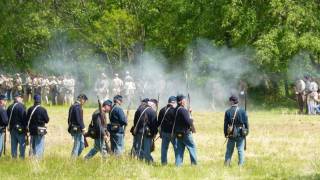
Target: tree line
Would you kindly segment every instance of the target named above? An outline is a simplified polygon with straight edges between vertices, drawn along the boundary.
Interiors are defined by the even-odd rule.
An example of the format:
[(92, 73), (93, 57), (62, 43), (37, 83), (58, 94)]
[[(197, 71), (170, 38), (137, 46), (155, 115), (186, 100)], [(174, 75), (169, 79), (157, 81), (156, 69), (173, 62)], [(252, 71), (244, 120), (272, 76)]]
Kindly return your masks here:
[[(287, 75), (293, 61), (298, 56), (303, 70), (316, 76), (320, 69), (320, 0), (314, 0), (305, 1), (299, 0), (178, 0), (166, 0), (162, 1), (146, 0), (39, 0), (32, 1), (21, 0), (0, 1), (0, 61), (1, 69), (9, 71), (16, 70), (32, 70), (35, 59), (42, 61), (58, 55), (68, 61), (85, 61), (86, 57), (93, 53), (97, 55), (114, 68), (120, 68), (130, 64), (137, 63), (137, 56), (143, 52), (156, 49), (164, 55), (168, 64), (176, 64), (185, 63), (186, 50), (199, 38), (204, 38), (216, 46), (244, 51), (248, 48), (254, 50), (248, 61), (253, 64), (268, 77), (270, 86), (260, 86), (272, 97), (286, 97), (290, 96), (290, 79)], [(80, 44), (67, 49), (63, 47), (63, 43), (72, 44)], [(197, 52), (192, 56), (197, 60)]]

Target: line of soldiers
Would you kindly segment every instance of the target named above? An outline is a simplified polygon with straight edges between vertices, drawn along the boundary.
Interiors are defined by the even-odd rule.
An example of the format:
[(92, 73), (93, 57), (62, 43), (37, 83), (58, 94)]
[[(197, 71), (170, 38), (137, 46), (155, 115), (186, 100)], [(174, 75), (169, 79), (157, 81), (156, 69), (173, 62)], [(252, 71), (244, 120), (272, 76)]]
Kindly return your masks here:
[(16, 74), (13, 76), (6, 76), (2, 74), (0, 77), (0, 93), (6, 96), (10, 101), (14, 94), (18, 93), (22, 95), (25, 101), (30, 101), (33, 96), (37, 94), (42, 96), (42, 101), (48, 104), (52, 101), (52, 105), (63, 104), (70, 104), (70, 105), (74, 102), (75, 80), (70, 76), (59, 76), (61, 77), (52, 76), (48, 77), (44, 76), (31, 76), (27, 74), (25, 76), (25, 81), (23, 81), (20, 74)]
[(129, 71), (127, 71), (124, 80), (121, 79), (117, 73), (114, 76), (114, 78), (109, 80), (106, 74), (104, 73), (101, 74), (100, 78), (96, 81), (95, 86), (95, 93), (100, 97), (102, 97), (102, 99), (109, 99), (110, 96), (113, 96), (121, 94), (122, 95), (127, 99), (130, 101), (136, 92), (136, 84)]
[(313, 78), (309, 76), (305, 76), (304, 79), (298, 79), (295, 83), (295, 88), (296, 98), (300, 114), (303, 114), (303, 112), (305, 108), (305, 113), (311, 115), (315, 115), (320, 112), (320, 101), (318, 83)]
[(19, 148), (19, 158), (25, 158), (26, 146), (30, 144), (30, 149), (29, 154), (34, 157), (41, 158), (43, 154), (44, 150), (44, 141), (47, 130), (45, 125), (49, 122), (49, 118), (47, 112), (45, 108), (41, 106), (41, 96), (37, 94), (34, 97), (34, 105), (27, 109), (23, 103), (23, 98), (21, 94), (17, 93), (14, 96), (14, 100), (12, 104), (6, 109), (5, 109), (7, 98), (5, 95), (0, 95), (0, 139), (1, 143), (0, 147), (1, 157), (2, 153), (6, 154), (5, 153), (6, 138), (7, 128), (10, 133), (11, 145), (11, 154), (12, 158), (17, 158), (18, 154), (18, 146)]
[[(161, 109), (158, 117), (158, 100), (144, 98), (135, 113), (133, 127), (129, 130), (133, 136), (133, 142), (131, 152), (131, 156), (150, 163), (154, 161), (151, 154), (154, 150), (154, 143), (160, 138), (162, 139), (161, 148), (161, 164), (167, 165), (167, 155), (170, 142), (174, 148), (175, 162), (176, 166), (183, 165), (184, 153), (186, 147), (189, 153), (192, 166), (197, 164), (197, 150), (193, 137), (195, 131), (193, 119), (191, 115), (192, 110), (188, 105), (187, 97), (183, 95), (169, 97), (167, 105)], [(85, 126), (83, 116), (83, 105), (89, 100), (85, 94), (80, 94), (74, 104), (70, 106), (68, 116), (68, 131), (73, 138), (74, 143), (71, 154), (72, 157), (79, 157), (84, 148), (88, 146), (86, 139), (88, 137), (94, 139), (94, 146), (84, 158), (89, 159), (93, 157), (96, 153), (100, 152), (104, 158), (109, 154), (113, 154), (119, 156), (123, 154), (124, 150), (124, 144), (125, 130), (128, 123), (127, 119), (129, 110), (126, 116), (121, 106), (123, 102), (123, 96), (117, 95), (111, 100), (104, 101), (102, 105), (99, 100), (99, 108), (92, 115), (92, 119), (87, 130)], [(30, 141), (30, 155), (40, 159), (43, 155), (44, 149), (44, 140), (47, 133), (46, 125), (49, 121), (47, 110), (41, 106), (41, 96), (37, 94), (34, 97), (34, 105), (26, 111), (21, 94), (14, 94), (14, 101), (5, 111), (6, 97), (0, 94), (0, 156), (5, 149), (6, 129), (7, 125), (10, 133), (11, 141), (11, 154), (14, 159), (18, 156), (17, 150), (19, 145), (19, 157), (24, 159), (25, 155), (26, 146)], [(238, 150), (239, 160), (238, 165), (244, 165), (244, 153), (246, 140), (249, 130), (249, 126), (246, 111), (238, 106), (238, 97), (232, 96), (229, 99), (232, 107), (226, 111), (224, 122), (224, 132), (225, 136), (228, 140), (225, 158), (225, 164), (229, 166), (235, 145)], [(106, 114), (108, 116), (109, 122), (107, 122)], [(156, 137), (159, 131), (160, 136)], [(29, 134), (31, 137), (29, 142)]]
[[(186, 107), (187, 103), (186, 96), (180, 95), (176, 97), (173, 96), (169, 98), (168, 105), (164, 107), (160, 110), (159, 117), (157, 117), (158, 100), (154, 99), (143, 99), (134, 116), (134, 124), (130, 131), (133, 136), (133, 143), (131, 153), (132, 156), (145, 161), (149, 163), (153, 161), (151, 153), (154, 149), (154, 144), (157, 139), (156, 136), (159, 131), (162, 140), (161, 155), (162, 164), (167, 164), (167, 153), (170, 141), (174, 148), (177, 166), (182, 165), (185, 148), (188, 149), (191, 159), (191, 163), (195, 165), (197, 164), (196, 146), (193, 139), (192, 133), (193, 121), (190, 115), (191, 109), (189, 111)], [(104, 101), (100, 110), (95, 111), (92, 116), (92, 120), (87, 131), (83, 121), (83, 113), (82, 106), (86, 103), (88, 99), (86, 95), (82, 94), (78, 96), (77, 100), (70, 108), (68, 121), (69, 127), (68, 129), (74, 141), (74, 145), (71, 152), (72, 157), (79, 157), (86, 145), (86, 137), (90, 137), (94, 139), (94, 146), (85, 157), (85, 159), (90, 159), (99, 151), (104, 158), (108, 154), (122, 155), (124, 151), (124, 143), (125, 129), (127, 125), (127, 118), (121, 106), (123, 99), (122, 95), (117, 95), (113, 98), (113, 102), (109, 100)], [(105, 114), (109, 115), (109, 123), (106, 122)], [(110, 142), (111, 147), (108, 146)]]

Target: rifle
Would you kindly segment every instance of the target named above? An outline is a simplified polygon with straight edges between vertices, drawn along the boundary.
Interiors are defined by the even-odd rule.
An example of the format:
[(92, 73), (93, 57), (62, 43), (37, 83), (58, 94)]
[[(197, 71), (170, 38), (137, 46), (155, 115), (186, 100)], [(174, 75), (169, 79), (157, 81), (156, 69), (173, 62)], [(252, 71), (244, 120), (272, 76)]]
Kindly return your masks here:
[[(131, 99), (130, 101), (127, 108), (126, 117), (126, 118), (128, 122), (129, 113), (130, 113)], [(125, 125), (124, 128), (124, 136), (125, 138), (126, 127)]]
[(190, 112), (191, 106), (191, 99), (189, 91), (189, 85), (188, 74), (186, 73), (185, 75), (186, 81), (187, 97), (188, 103), (187, 107), (191, 121), (191, 127), (190, 127), (192, 132), (195, 133), (196, 133), (196, 128), (195, 130), (194, 122), (192, 116), (192, 112)]
[(192, 132), (195, 133), (196, 133), (196, 130), (194, 125), (194, 121), (192, 117), (192, 112), (189, 111), (191, 108), (190, 104), (191, 102), (190, 94), (188, 92), (188, 108), (187, 106), (189, 114), (191, 121), (191, 127), (190, 127)]
[[(246, 135), (244, 138), (245, 143), (244, 150), (246, 150), (247, 144)], [(245, 95), (245, 112), (247, 112), (246, 101), (246, 92)]]
[[(154, 135), (153, 139), (152, 137), (151, 151), (152, 153), (155, 149), (155, 142), (160, 136), (159, 137), (155, 139), (156, 135)], [(160, 94), (158, 94), (157, 101), (158, 102), (156, 108), (156, 116), (158, 116), (158, 111), (159, 107), (158, 109), (159, 105)]]
[[(103, 114), (102, 109), (102, 105), (100, 100), (98, 96), (97, 97), (98, 99), (99, 113), (101, 121), (101, 124), (104, 126), (106, 124), (106, 120), (104, 115)], [(108, 141), (105, 140), (106, 151), (110, 154), (111, 153), (111, 149)], [(106, 128), (105, 132), (108, 137), (110, 137), (110, 135), (107, 129)]]

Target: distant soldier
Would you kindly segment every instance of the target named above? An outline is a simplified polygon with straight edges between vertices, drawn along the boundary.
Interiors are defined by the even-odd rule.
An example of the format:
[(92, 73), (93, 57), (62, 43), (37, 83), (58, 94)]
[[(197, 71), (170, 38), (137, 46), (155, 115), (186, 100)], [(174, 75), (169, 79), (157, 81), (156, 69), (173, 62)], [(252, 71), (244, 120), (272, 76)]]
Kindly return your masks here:
[(41, 82), (41, 86), (42, 94), (41, 92), (42, 100), (46, 102), (46, 104), (49, 104), (49, 100), (50, 88), (50, 83), (48, 79), (47, 78), (43, 78)]
[(64, 103), (65, 92), (65, 88), (63, 82), (63, 78), (62, 76), (58, 78), (57, 81), (57, 92), (58, 90), (57, 103), (59, 105), (63, 105)]
[(305, 87), (306, 85), (305, 90), (305, 98), (306, 96), (305, 100), (306, 98), (305, 102), (306, 112), (304, 113), (309, 114), (308, 102), (308, 98), (309, 94), (313, 91), (310, 90), (310, 86), (312, 79), (310, 76), (306, 75), (304, 77)]
[(35, 158), (40, 158), (43, 156), (45, 143), (45, 136), (47, 133), (47, 129), (45, 126), (49, 121), (49, 119), (47, 111), (44, 107), (41, 106), (41, 96), (39, 95), (34, 95), (34, 105), (28, 109), (27, 114), (27, 118), (29, 126), (28, 125), (28, 130), (31, 136), (30, 141), (31, 151), (31, 155), (37, 157)]
[(6, 93), (5, 93), (9, 101), (10, 100), (11, 100), (13, 93), (12, 95), (12, 90), (14, 86), (13, 82), (13, 78), (7, 77), (5, 80), (5, 89)]
[(185, 107), (187, 107), (187, 103), (186, 96), (182, 95), (178, 95), (177, 98), (178, 105), (176, 109), (175, 120), (173, 127), (174, 137), (176, 138), (177, 144), (176, 154), (176, 158), (175, 162), (176, 166), (181, 166), (183, 162), (183, 159), (185, 148), (187, 148), (189, 152), (191, 163), (191, 164), (196, 165), (197, 163), (197, 159), (196, 146), (194, 142), (191, 129), (192, 123), (193, 123), (189, 113), (190, 109), (189, 110)]
[(236, 146), (238, 150), (238, 154), (239, 158), (238, 165), (240, 166), (244, 164), (244, 157), (245, 141), (245, 137), (246, 137), (248, 133), (249, 125), (247, 115), (245, 110), (238, 106), (238, 98), (235, 96), (231, 96), (229, 99), (231, 106), (225, 113), (224, 124), (224, 134), (226, 138), (228, 138), (226, 154), (225, 155), (225, 165), (230, 167), (232, 155), (234, 150), (235, 145)]
[[(134, 95), (136, 89), (136, 85), (132, 77), (128, 74), (126, 75), (128, 76), (126, 76), (124, 85), (125, 95), (130, 103), (131, 99)], [(129, 73), (128, 71), (127, 73)]]
[(295, 82), (295, 89), (296, 97), (299, 109), (299, 113), (302, 114), (304, 109), (305, 103), (305, 93), (306, 85), (304, 81), (300, 79)]
[(28, 102), (31, 100), (32, 96), (33, 88), (32, 84), (32, 80), (30, 76), (28, 75), (26, 76), (25, 85), (25, 91), (27, 103)]
[(75, 84), (74, 78), (73, 80), (70, 76), (69, 78), (65, 78), (63, 81), (63, 83), (65, 90), (65, 96), (64, 100), (66, 104), (71, 105), (74, 100), (73, 101)]
[(5, 94), (6, 93), (5, 90), (5, 78), (3, 74), (1, 74), (0, 77), (0, 94)]
[(124, 134), (125, 126), (127, 126), (127, 120), (124, 113), (123, 108), (122, 110), (121, 105), (123, 101), (122, 96), (118, 95), (114, 97), (114, 104), (110, 112), (109, 113), (110, 124), (108, 124), (108, 131), (110, 132), (110, 136), (111, 148), (112, 152), (117, 155), (121, 155), (123, 153), (124, 149)]
[(13, 87), (12, 94), (14, 94), (18, 93), (23, 94), (22, 81), (22, 80), (20, 76), (21, 75), (17, 73), (13, 83)]
[(34, 77), (33, 80), (33, 95), (37, 94), (41, 94), (41, 78), (39, 77)]
[(7, 110), (7, 114), (9, 118), (9, 129), (11, 137), (11, 154), (13, 158), (17, 158), (17, 150), (19, 144), (19, 157), (21, 158), (25, 158), (26, 140), (27, 121), (26, 114), (26, 109), (23, 103), (23, 99), (21, 95), (22, 94), (15, 94), (14, 96), (14, 100), (13, 104), (10, 105)]
[(246, 105), (247, 101), (246, 103), (247, 99), (247, 92), (248, 86), (246, 82), (242, 80), (240, 80), (239, 83), (239, 95), (240, 103), (239, 101), (240, 106), (244, 108), (245, 110), (247, 107), (247, 103)]
[(57, 105), (57, 99), (59, 94), (58, 89), (58, 84), (55, 76), (53, 76), (51, 81), (50, 84), (50, 88), (51, 100), (53, 105)]
[(308, 114), (312, 115), (316, 115), (316, 107), (318, 101), (319, 103), (320, 99), (319, 101), (318, 96), (317, 90), (318, 92), (318, 86), (316, 82), (314, 81), (312, 81), (309, 86), (309, 90), (310, 92), (307, 96), (308, 112)]
[(95, 91), (96, 93), (100, 98), (101, 96), (103, 100), (104, 98), (104, 100), (109, 98), (109, 84), (107, 76), (103, 73), (101, 74), (101, 78), (98, 79), (98, 81), (96, 81), (95, 86)]
[(149, 103), (143, 106), (140, 106), (136, 112), (134, 118), (134, 127), (132, 131), (132, 132), (134, 136), (134, 143), (135, 141), (134, 147), (133, 145), (135, 155), (139, 157), (142, 160), (144, 160), (148, 162), (148, 163), (153, 162), (153, 157), (151, 156), (153, 139), (157, 133), (157, 115), (155, 109), (158, 104), (157, 100), (153, 99), (152, 99), (147, 102)]
[(77, 97), (77, 101), (71, 106), (69, 110), (68, 123), (68, 131), (74, 139), (74, 143), (71, 155), (72, 157), (76, 157), (80, 156), (81, 153), (84, 148), (84, 139), (85, 127), (83, 117), (83, 111), (82, 106), (86, 103), (88, 99), (86, 95), (82, 94), (81, 94)]
[(105, 131), (106, 127), (106, 119), (101, 119), (101, 116), (105, 116), (105, 113), (110, 112), (112, 107), (112, 102), (111, 100), (107, 100), (102, 104), (102, 108), (101, 109), (103, 114), (100, 114), (99, 110), (97, 110), (93, 113), (92, 118), (90, 125), (94, 128), (88, 131), (95, 131), (93, 132), (89, 132), (92, 139), (93, 137), (94, 141), (94, 146), (85, 157), (85, 159), (89, 159), (93, 157), (97, 152), (100, 152), (104, 158), (106, 157), (107, 153), (107, 152), (105, 149), (106, 144), (104, 143), (109, 140), (107, 139), (109, 138)]
[(8, 124), (8, 118), (7, 113), (5, 108), (7, 101), (6, 97), (4, 95), (0, 95), (0, 158), (4, 151), (4, 147), (5, 139), (6, 128)]
[(114, 97), (116, 95), (120, 95), (121, 93), (122, 88), (123, 84), (123, 81), (120, 79), (118, 74), (115, 74), (115, 77), (112, 82), (112, 88), (114, 89), (112, 89)]
[(131, 76), (129, 71), (126, 71), (125, 81), (127, 81), (133, 79)]
[(171, 96), (168, 100), (168, 104), (160, 110), (158, 118), (158, 123), (157, 123), (160, 134), (161, 140), (162, 138), (161, 151), (161, 161), (162, 165), (166, 165), (167, 163), (167, 154), (170, 142), (171, 142), (175, 153), (176, 151), (176, 143), (175, 139), (171, 137), (171, 136), (173, 125), (175, 118), (175, 109), (177, 105), (177, 101), (175, 96)]

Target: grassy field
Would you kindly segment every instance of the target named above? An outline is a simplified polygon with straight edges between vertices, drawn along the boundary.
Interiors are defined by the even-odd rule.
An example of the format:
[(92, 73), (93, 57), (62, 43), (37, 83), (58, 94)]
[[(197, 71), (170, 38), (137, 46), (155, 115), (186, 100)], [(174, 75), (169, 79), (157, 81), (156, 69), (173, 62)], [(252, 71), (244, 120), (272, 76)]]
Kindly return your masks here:
[[(0, 159), (0, 179), (320, 179), (320, 135), (319, 131), (320, 123), (320, 117), (312, 116), (302, 116), (287, 111), (269, 112), (249, 112), (250, 133), (247, 139), (246, 163), (244, 167), (240, 168), (237, 165), (237, 155), (235, 152), (232, 163), (232, 167), (228, 168), (223, 166), (225, 148), (223, 132), (222, 130), (224, 113), (198, 112), (194, 112), (194, 116), (196, 121), (197, 132), (194, 136), (198, 150), (198, 154), (199, 166), (191, 166), (188, 154), (185, 154), (185, 161), (183, 167), (177, 168), (173, 165), (174, 161), (173, 151), (170, 146), (169, 166), (160, 166), (160, 141), (156, 141), (156, 150), (152, 153), (156, 163), (152, 165), (147, 165), (142, 162), (129, 158), (128, 153), (131, 147), (132, 141), (132, 135), (127, 131), (125, 140), (126, 146), (126, 155), (120, 158), (110, 157), (105, 161), (101, 159), (99, 154), (93, 159), (85, 162), (82, 157), (88, 152), (90, 148), (86, 148), (83, 153), (81, 158), (77, 160), (71, 160), (70, 155), (72, 144), (72, 140), (70, 136), (67, 132), (67, 111), (68, 107), (48, 107), (50, 119), (48, 127), (49, 132), (46, 138), (45, 156), (43, 160), (38, 161), (27, 158), (26, 160), (12, 160), (8, 154)], [(91, 113), (96, 109), (90, 108), (84, 108), (86, 124), (89, 124)], [(134, 111), (132, 111), (129, 118), (131, 127), (132, 119)], [(92, 146), (92, 139), (88, 142)]]

